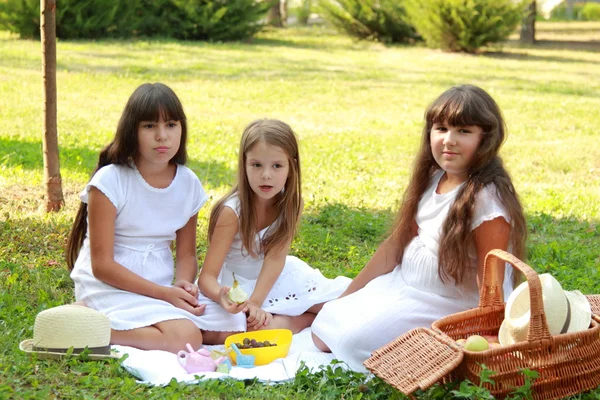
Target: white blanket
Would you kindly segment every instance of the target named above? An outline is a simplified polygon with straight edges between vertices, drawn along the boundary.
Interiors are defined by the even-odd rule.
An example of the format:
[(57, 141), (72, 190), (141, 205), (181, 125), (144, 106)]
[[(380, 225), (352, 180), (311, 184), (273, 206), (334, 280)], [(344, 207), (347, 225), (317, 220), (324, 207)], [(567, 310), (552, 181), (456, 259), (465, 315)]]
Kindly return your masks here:
[[(288, 355), (284, 358), (275, 360), (269, 364), (252, 368), (245, 368), (233, 366), (229, 374), (225, 374), (217, 372), (209, 372), (193, 374), (188, 374), (179, 363), (176, 355), (169, 352), (157, 350), (147, 351), (125, 346), (111, 346), (121, 354), (128, 354), (128, 358), (122, 362), (123, 367), (133, 375), (139, 378), (140, 382), (155, 385), (166, 385), (174, 378), (180, 382), (195, 382), (206, 379), (220, 379), (229, 377), (242, 380), (256, 378), (261, 381), (268, 382), (280, 382), (293, 379), (302, 362), (312, 371), (318, 370), (320, 366), (330, 364), (334, 358), (332, 354), (319, 351), (314, 345), (311, 338), (310, 327), (292, 337), (292, 342)], [(206, 346), (207, 349), (225, 350), (223, 345), (219, 346)], [(345, 369), (346, 364), (337, 364)], [(199, 380), (195, 375), (201, 376)]]

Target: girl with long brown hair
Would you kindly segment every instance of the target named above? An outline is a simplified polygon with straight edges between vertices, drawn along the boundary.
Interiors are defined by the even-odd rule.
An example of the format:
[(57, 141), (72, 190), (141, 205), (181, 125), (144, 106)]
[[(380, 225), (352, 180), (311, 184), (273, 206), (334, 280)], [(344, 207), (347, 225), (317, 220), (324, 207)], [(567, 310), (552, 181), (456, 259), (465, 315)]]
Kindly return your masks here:
[[(485, 256), (491, 249), (505, 249), (523, 260), (525, 254), (526, 224), (519, 198), (498, 154), (506, 134), (506, 127), (498, 105), (487, 92), (476, 86), (462, 85), (446, 90), (427, 108), (420, 150), (416, 158), (411, 179), (405, 192), (394, 229), (340, 298), (325, 304), (312, 325), (313, 339), (319, 349), (333, 352), (337, 358), (346, 362), (354, 369), (366, 371), (361, 363), (375, 350), (411, 329), (422, 326), (427, 327), (441, 317), (477, 306)], [(511, 266), (498, 265), (496, 269), (506, 298), (513, 289), (514, 279)]]
[[(176, 353), (189, 343), (196, 349), (204, 342), (213, 343), (220, 327), (215, 322), (228, 318), (229, 314), (216, 305), (198, 302), (198, 287), (194, 284), (197, 275), (196, 240), (197, 213), (208, 198), (195, 173), (185, 166), (186, 158), (187, 121), (180, 100), (168, 86), (160, 83), (147, 83), (138, 87), (129, 98), (119, 121), (114, 139), (100, 153), (98, 163), (92, 177), (80, 195), (81, 201), (67, 244), (67, 263), (74, 281), (77, 304), (92, 308), (107, 315), (111, 325), (111, 343), (151, 350), (166, 350)], [(176, 244), (175, 263), (171, 249), (173, 240)]]
[[(296, 232), (303, 205), (301, 186), (300, 155), (296, 136), (289, 125), (276, 119), (262, 119), (250, 123), (245, 129), (240, 142), (237, 184), (215, 204), (210, 216), (208, 235), (209, 246), (198, 280), (199, 289), (207, 298), (219, 304), (236, 318), (237, 323), (227, 329), (243, 331), (270, 328), (287, 328), (296, 333), (310, 325), (323, 302), (336, 298), (345, 290), (350, 282), (350, 278), (342, 277), (328, 279), (299, 259), (288, 254), (292, 240)], [(234, 282), (234, 276), (239, 285), (249, 298), (240, 304), (233, 302), (228, 295)]]

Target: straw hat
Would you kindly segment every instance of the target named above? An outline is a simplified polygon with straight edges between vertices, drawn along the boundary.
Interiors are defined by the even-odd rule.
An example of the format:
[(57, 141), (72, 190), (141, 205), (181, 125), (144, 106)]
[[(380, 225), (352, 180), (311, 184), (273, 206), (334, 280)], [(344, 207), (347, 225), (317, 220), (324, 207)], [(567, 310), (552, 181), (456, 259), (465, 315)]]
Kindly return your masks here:
[[(543, 304), (549, 331), (552, 336), (565, 333), (581, 331), (587, 329), (591, 322), (591, 307), (586, 297), (580, 291), (564, 291), (558, 281), (549, 274), (540, 274), (539, 278), (541, 283)], [(505, 317), (499, 331), (499, 341), (501, 345), (508, 345), (520, 342), (526, 341), (530, 320), (530, 297), (528, 283), (524, 282), (517, 287), (508, 298), (505, 309)]]
[(33, 338), (22, 341), (19, 346), (21, 350), (28, 353), (37, 354), (39, 358), (47, 358), (58, 359), (64, 357), (67, 350), (73, 347), (73, 354), (79, 354), (87, 347), (90, 351), (88, 355), (90, 359), (96, 359), (118, 358), (119, 356), (111, 353), (110, 346), (110, 337), (111, 333), (110, 322), (106, 315), (87, 307), (76, 305), (64, 305), (42, 311), (36, 317), (33, 331)]

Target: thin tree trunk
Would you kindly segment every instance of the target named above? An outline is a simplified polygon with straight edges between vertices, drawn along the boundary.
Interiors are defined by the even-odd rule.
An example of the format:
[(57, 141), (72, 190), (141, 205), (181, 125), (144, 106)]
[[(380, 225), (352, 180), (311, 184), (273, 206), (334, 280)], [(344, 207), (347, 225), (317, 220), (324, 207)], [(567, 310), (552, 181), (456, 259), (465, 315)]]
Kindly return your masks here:
[(64, 202), (60, 172), (60, 167), (57, 134), (57, 99), (56, 76), (56, 31), (55, 18), (56, 0), (41, 0), (40, 4), (41, 14), (40, 24), (42, 51), (42, 69), (44, 92), (44, 101), (43, 152), (44, 174), (46, 185), (46, 212), (60, 210)]
[(287, 0), (281, 0), (273, 5), (270, 10), (267, 17), (267, 23), (272, 26), (279, 27), (285, 27), (287, 23)]
[(523, 44), (531, 45), (535, 44), (535, 22), (537, 13), (536, 2), (537, 1), (533, 0), (527, 5), (522, 22), (521, 29), (520, 38), (520, 42)]
[(567, 0), (567, 5), (566, 9), (567, 17), (569, 20), (573, 20), (574, 18), (574, 0)]

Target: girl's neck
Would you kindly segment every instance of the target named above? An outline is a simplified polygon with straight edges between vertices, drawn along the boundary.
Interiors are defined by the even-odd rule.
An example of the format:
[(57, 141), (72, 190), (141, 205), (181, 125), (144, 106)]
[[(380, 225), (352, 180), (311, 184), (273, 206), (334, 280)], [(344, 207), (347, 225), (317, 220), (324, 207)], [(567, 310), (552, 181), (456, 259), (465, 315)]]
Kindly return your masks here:
[(258, 198), (255, 198), (255, 204), (254, 209), (256, 217), (257, 228), (259, 232), (260, 231), (269, 226), (277, 219), (278, 213), (275, 207), (275, 199), (271, 199), (267, 200)]
[(161, 189), (166, 188), (170, 185), (175, 177), (177, 168), (176, 164), (154, 164), (144, 163), (137, 160), (136, 159), (135, 164), (138, 171), (144, 180), (152, 187)]
[(465, 182), (468, 176), (456, 175), (452, 174), (448, 174), (448, 172), (444, 172), (438, 183), (436, 191), (437, 194), (444, 194), (449, 192), (453, 190), (460, 185)]

